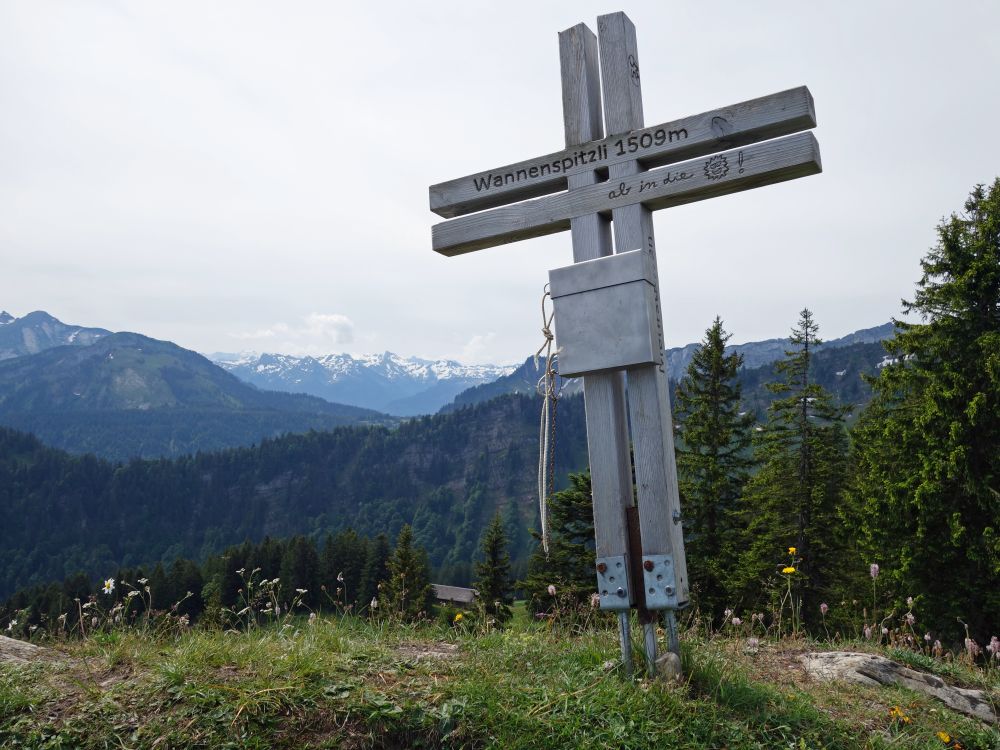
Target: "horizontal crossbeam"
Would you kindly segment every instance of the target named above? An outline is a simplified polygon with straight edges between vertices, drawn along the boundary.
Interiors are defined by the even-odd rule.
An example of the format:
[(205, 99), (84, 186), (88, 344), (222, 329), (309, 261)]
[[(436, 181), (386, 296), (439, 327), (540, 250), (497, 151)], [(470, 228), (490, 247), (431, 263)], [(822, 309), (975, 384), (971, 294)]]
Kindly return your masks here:
[(648, 169), (726, 149), (779, 137), (815, 127), (816, 121), (812, 96), (805, 86), (793, 89), (628, 133), (592, 141), (557, 152), (431, 186), (429, 190), (431, 210), (446, 219), (566, 190), (569, 176), (629, 161), (638, 161), (641, 167)]
[(432, 232), (433, 249), (447, 257), (570, 229), (570, 219), (594, 213), (605, 213), (624, 206), (639, 204), (655, 210), (776, 183), (822, 172), (819, 144), (811, 133), (800, 133), (774, 140), (695, 159), (554, 195), (457, 218), (434, 225)]

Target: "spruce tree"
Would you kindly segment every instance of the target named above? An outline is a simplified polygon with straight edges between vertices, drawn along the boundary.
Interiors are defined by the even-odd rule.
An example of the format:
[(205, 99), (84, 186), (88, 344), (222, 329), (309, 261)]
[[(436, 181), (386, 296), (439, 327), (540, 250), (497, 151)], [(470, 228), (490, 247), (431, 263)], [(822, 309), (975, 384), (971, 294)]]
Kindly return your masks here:
[(920, 315), (921, 323), (896, 321), (897, 335), (885, 345), (892, 359), (872, 383), (875, 397), (854, 431), (858, 472), (853, 494), (859, 507), (858, 529), (871, 562), (879, 562), (885, 580), (893, 582), (898, 604), (909, 595), (917, 599), (916, 615), (926, 628), (958, 639), (964, 635), (959, 617), (982, 643), (1000, 628), (1000, 393), (1000, 177), (988, 187), (976, 186), (965, 204), (965, 213), (943, 220), (937, 228), (938, 241), (921, 262), (922, 273), (913, 301), (903, 301), (903, 313)]
[[(819, 621), (818, 606), (836, 587), (843, 548), (849, 542), (841, 532), (839, 508), (845, 483), (847, 442), (843, 423), (846, 410), (834, 404), (831, 394), (810, 379), (810, 367), (815, 347), (822, 343), (812, 313), (805, 308), (790, 339), (792, 347), (776, 365), (782, 380), (767, 386), (778, 397), (770, 404), (767, 425), (756, 434), (755, 457), (762, 468), (748, 483), (740, 501), (740, 516), (747, 529), (746, 541), (733, 582), (740, 601), (748, 607), (760, 599), (760, 585), (787, 567), (795, 567), (796, 596), (800, 601), (805, 622)], [(796, 564), (789, 566), (788, 548), (794, 548)]]
[(361, 574), (359, 593), (357, 599), (359, 609), (364, 610), (371, 607), (371, 602), (380, 598), (380, 588), (389, 578), (388, 562), (391, 555), (391, 550), (388, 538), (385, 534), (379, 534), (368, 546), (368, 551)]
[(547, 557), (540, 543), (529, 560), (528, 575), (522, 585), (529, 597), (528, 606), (535, 614), (546, 611), (553, 605), (553, 597), (547, 592), (552, 585), (561, 599), (575, 600), (579, 605), (585, 603), (596, 590), (594, 540), (594, 522), (590, 473), (570, 474), (570, 487), (552, 494), (548, 502), (550, 538), (549, 553)]
[(741, 412), (741, 388), (736, 376), (744, 358), (736, 353), (726, 355), (725, 346), (731, 335), (724, 330), (721, 319), (716, 317), (693, 356), (676, 396), (680, 438), (677, 449), (677, 464), (683, 511), (685, 540), (691, 584), (701, 612), (717, 619), (731, 602), (727, 584), (735, 564), (734, 559), (742, 543), (743, 527), (735, 516), (737, 503), (752, 465), (749, 453), (754, 415)]
[(426, 552), (414, 544), (412, 528), (409, 524), (402, 526), (394, 551), (387, 564), (389, 576), (383, 588), (388, 612), (410, 622), (427, 617), (430, 613), (433, 600), (433, 593), (430, 582), (429, 566)]
[(476, 565), (477, 576), (475, 586), (478, 591), (478, 597), (486, 613), (494, 619), (497, 625), (502, 626), (512, 617), (510, 606), (513, 602), (513, 595), (510, 578), (510, 570), (511, 566), (503, 520), (498, 511), (482, 536), (480, 549), (484, 559)]

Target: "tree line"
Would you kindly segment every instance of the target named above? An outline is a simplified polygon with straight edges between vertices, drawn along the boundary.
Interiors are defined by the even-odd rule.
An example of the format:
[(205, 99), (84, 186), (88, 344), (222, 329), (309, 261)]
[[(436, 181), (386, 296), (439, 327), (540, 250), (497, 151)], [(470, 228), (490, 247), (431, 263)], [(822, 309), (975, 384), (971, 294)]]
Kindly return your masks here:
[[(988, 640), (1000, 627), (1000, 284), (1000, 181), (973, 189), (962, 215), (954, 214), (937, 226), (938, 241), (923, 260), (914, 300), (902, 302), (908, 320), (896, 320), (895, 336), (884, 344), (889, 355), (878, 375), (867, 378), (874, 397), (848, 429), (848, 410), (811, 376), (820, 328), (809, 308), (802, 309), (783, 360), (776, 363), (764, 420), (747, 408), (739, 378), (743, 357), (725, 350), (731, 335), (718, 317), (709, 327), (675, 394), (679, 482), (692, 598), (700, 616), (719, 627), (736, 612), (757, 614), (790, 606), (796, 621), (815, 631), (827, 627), (871, 631), (903, 622), (910, 637)], [(552, 497), (552, 546), (548, 558), (536, 553), (529, 568), (529, 600), (538, 612), (554, 606), (548, 584), (584, 603), (593, 593), (593, 523), (588, 476), (578, 475), (567, 490)]]

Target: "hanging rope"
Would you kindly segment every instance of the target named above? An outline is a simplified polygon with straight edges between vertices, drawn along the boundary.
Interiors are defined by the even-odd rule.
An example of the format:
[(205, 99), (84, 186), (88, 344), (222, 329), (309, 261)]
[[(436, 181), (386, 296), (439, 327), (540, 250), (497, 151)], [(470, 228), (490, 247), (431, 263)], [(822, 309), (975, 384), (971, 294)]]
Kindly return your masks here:
[(547, 558), (549, 551), (549, 530), (547, 512), (547, 500), (554, 488), (554, 479), (556, 411), (559, 390), (557, 380), (558, 376), (553, 366), (553, 361), (558, 352), (553, 350), (554, 335), (551, 330), (555, 311), (546, 312), (546, 300), (551, 298), (547, 283), (544, 288), (541, 304), (543, 325), (542, 331), (545, 341), (534, 356), (534, 364), (538, 370), (539, 358), (544, 352), (545, 362), (545, 369), (536, 386), (536, 390), (543, 398), (540, 418), (538, 480), (538, 490), (542, 545)]

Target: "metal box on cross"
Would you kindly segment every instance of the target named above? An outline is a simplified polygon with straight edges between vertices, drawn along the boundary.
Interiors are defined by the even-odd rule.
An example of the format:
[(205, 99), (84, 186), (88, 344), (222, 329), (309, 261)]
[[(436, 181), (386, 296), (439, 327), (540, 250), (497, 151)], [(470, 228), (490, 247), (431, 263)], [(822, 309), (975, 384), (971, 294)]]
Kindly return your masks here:
[(643, 365), (662, 364), (663, 351), (659, 343), (662, 337), (657, 296), (656, 264), (651, 254), (644, 250), (635, 250), (562, 267), (549, 272), (549, 288), (555, 309), (556, 337), (560, 375), (570, 377)]

